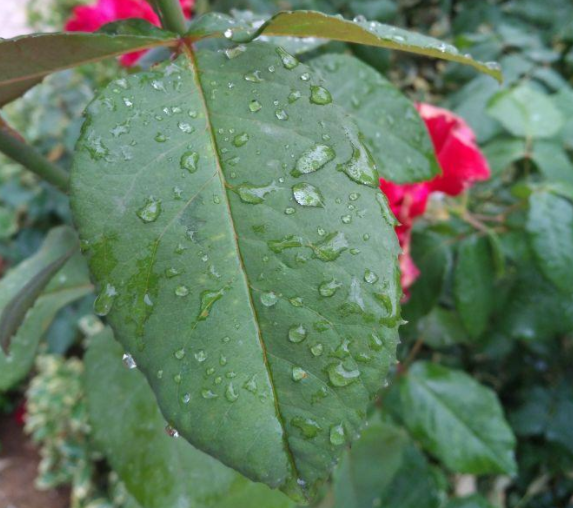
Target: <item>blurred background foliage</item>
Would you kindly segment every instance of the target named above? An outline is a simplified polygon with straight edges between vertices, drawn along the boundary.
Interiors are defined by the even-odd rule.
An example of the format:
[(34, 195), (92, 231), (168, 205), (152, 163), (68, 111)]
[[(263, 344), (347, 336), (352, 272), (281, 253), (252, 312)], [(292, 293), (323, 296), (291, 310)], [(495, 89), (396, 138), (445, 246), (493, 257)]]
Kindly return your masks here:
[[(343, 508), (469, 508), (478, 507), (541, 508), (573, 507), (573, 95), (573, 4), (568, 0), (212, 0), (197, 0), (196, 12), (242, 10), (268, 15), (282, 9), (314, 9), (398, 25), (450, 41), (482, 61), (500, 61), (505, 79), (502, 86), (466, 67), (377, 49), (332, 42), (300, 58), (310, 58), (324, 52), (351, 52), (385, 75), (414, 100), (441, 105), (462, 116), (474, 130), (492, 168), (492, 178), (459, 198), (433, 198), (425, 217), (415, 225), (412, 254), (421, 273), (402, 312), (408, 324), (401, 329), (400, 360), (371, 415), (362, 437), (341, 462), (316, 506)], [(139, 506), (109, 464), (115, 462), (96, 447), (87, 409), (84, 360), (85, 338), (102, 328), (92, 313), (93, 296), (86, 296), (59, 310), (44, 334), (35, 368), (28, 377), (0, 395), (0, 409), (8, 415), (26, 399), (28, 432), (43, 454), (36, 484), (42, 489), (69, 483), (73, 507)], [(97, 89), (121, 73), (134, 72), (110, 61), (56, 74), (3, 110), (4, 119), (49, 159), (68, 169), (85, 107)], [(2, 273), (37, 251), (50, 228), (71, 222), (67, 199), (13, 162), (0, 157), (0, 269)], [(37, 29), (60, 30), (77, 0), (30, 1), (29, 24)], [(516, 459), (502, 450), (515, 447)], [(130, 446), (130, 432), (125, 433), (125, 446)]]

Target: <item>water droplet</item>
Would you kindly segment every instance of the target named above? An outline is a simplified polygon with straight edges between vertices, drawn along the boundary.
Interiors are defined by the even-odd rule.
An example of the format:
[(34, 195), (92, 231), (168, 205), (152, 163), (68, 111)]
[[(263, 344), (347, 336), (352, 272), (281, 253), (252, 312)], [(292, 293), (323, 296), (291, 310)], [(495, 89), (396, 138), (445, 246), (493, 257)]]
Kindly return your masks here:
[(198, 317), (198, 321), (202, 321), (207, 319), (214, 304), (217, 301), (224, 295), (224, 288), (216, 291), (208, 290), (202, 292), (200, 299), (200, 311)]
[(256, 100), (252, 100), (249, 104), (249, 108), (251, 112), (257, 112), (261, 110), (262, 108), (262, 106), (259, 101), (255, 99)]
[(244, 79), (249, 82), (257, 83), (261, 83), (265, 80), (261, 77), (259, 69), (255, 71), (251, 72), (250, 72), (244, 75)]
[(167, 278), (173, 278), (179, 275), (180, 275), (180, 271), (173, 267), (166, 269), (165, 274)]
[(366, 269), (364, 275), (364, 279), (367, 283), (372, 284), (376, 283), (379, 279), (378, 275), (374, 272), (368, 269)]
[(99, 136), (94, 138), (94, 137), (90, 135), (85, 146), (89, 153), (91, 158), (95, 160), (99, 160), (105, 157), (110, 153), (108, 149)]
[(336, 446), (339, 446), (344, 444), (346, 440), (345, 437), (345, 432), (342, 424), (338, 424), (340, 425), (335, 425), (330, 428), (330, 432), (329, 439), (331, 443)]
[(166, 135), (160, 132), (158, 132), (154, 138), (156, 142), (162, 143), (166, 142), (168, 138), (167, 137)]
[(163, 378), (163, 374), (164, 374), (163, 370), (158, 370), (156, 375), (158, 380)]
[(295, 427), (299, 429), (303, 437), (307, 439), (311, 439), (316, 437), (322, 430), (319, 424), (314, 420), (310, 418), (300, 417), (295, 417), (291, 420), (291, 424)]
[(322, 355), (324, 350), (324, 348), (322, 344), (320, 343), (314, 344), (316, 345), (311, 346), (310, 350), (313, 356), (317, 357)]
[(122, 360), (125, 367), (131, 370), (132, 369), (136, 369), (137, 365), (134, 359), (131, 354), (127, 353), (123, 353)]
[(224, 37), (228, 39), (231, 39), (233, 36), (233, 31), (229, 28), (224, 31)]
[(272, 292), (265, 292), (261, 294), (260, 299), (261, 303), (266, 307), (270, 307), (274, 306), (277, 302), (278, 301), (278, 297), (275, 292), (270, 291)]
[(235, 391), (232, 381), (227, 386), (226, 390), (225, 391), (225, 398), (230, 402), (234, 402), (239, 398), (239, 394)]
[(191, 399), (191, 395), (189, 393), (185, 393), (181, 398), (182, 403), (187, 404), (189, 403)]
[(364, 15), (358, 15), (353, 18), (353, 22), (358, 23), (363, 23), (367, 22), (367, 20)]
[(228, 59), (233, 59), (239, 56), (245, 52), (247, 48), (243, 45), (239, 45), (232, 48), (229, 48), (225, 50), (225, 55), (226, 55)]
[(256, 393), (257, 391), (256, 375), (254, 375), (244, 384), (244, 388), (248, 391), (252, 393)]
[(314, 84), (311, 88), (311, 94), (310, 101), (317, 105), (326, 105), (332, 103), (332, 97), (329, 91), (325, 88)]
[(286, 69), (291, 70), (298, 66), (299, 62), (295, 57), (291, 55), (282, 48), (277, 46), (276, 51), (281, 59), (283, 65)]
[(200, 363), (202, 363), (207, 360), (207, 355), (204, 350), (198, 350), (194, 355), (195, 359)]
[(323, 197), (319, 189), (313, 185), (306, 183), (302, 182), (294, 185), (292, 189), (294, 198), (297, 203), (302, 206), (317, 207), (323, 207)]
[(307, 336), (307, 331), (303, 325), (297, 325), (299, 326), (294, 326), (289, 329), (288, 334), (288, 340), (293, 343), (299, 343), (305, 340)]
[(168, 436), (169, 436), (173, 438), (177, 438), (181, 436), (180, 435), (178, 431), (170, 425), (166, 425), (165, 430)]
[(140, 208), (136, 213), (139, 218), (145, 223), (150, 223), (156, 221), (161, 213), (161, 201), (150, 196), (147, 200), (143, 207)]
[(176, 296), (183, 297), (187, 296), (189, 294), (189, 290), (186, 286), (182, 285), (179, 285), (175, 290), (175, 292)]
[(314, 172), (318, 170), (335, 158), (336, 154), (332, 147), (322, 144), (318, 144), (303, 153), (297, 161), (294, 168), (291, 173), (295, 177)]
[(106, 316), (110, 311), (113, 305), (117, 292), (114, 286), (108, 283), (102, 289), (97, 297), (94, 302), (94, 312), (99, 316)]
[(295, 102), (302, 97), (302, 96), (301, 92), (296, 90), (292, 90), (288, 97), (288, 102), (291, 104)]
[(345, 224), (350, 224), (352, 221), (352, 217), (349, 215), (345, 215), (341, 217), (341, 221)]
[(373, 333), (371, 333), (369, 339), (369, 345), (372, 350), (376, 351), (380, 351), (383, 347), (383, 341), (378, 336)]
[(182, 378), (181, 374), (176, 374), (173, 378), (173, 379), (176, 384), (180, 384), (182, 382)]
[(343, 339), (336, 349), (332, 352), (331, 356), (341, 359), (347, 358), (350, 354), (350, 341), (347, 339)]
[(289, 301), (294, 307), (302, 307), (303, 305), (303, 299), (300, 297), (292, 297), (294, 298), (290, 298)]
[(201, 393), (202, 397), (205, 399), (213, 399), (218, 397), (218, 395), (211, 390), (209, 389), (203, 389)]
[(241, 184), (235, 188), (235, 190), (239, 196), (242, 201), (249, 204), (258, 204), (262, 203), (267, 195), (268, 194), (275, 191), (279, 189), (273, 181), (270, 185), (264, 186), (257, 186), (247, 183)]
[(499, 63), (491, 61), (487, 62), (486, 61), (485, 65), (489, 70), (496, 71), (500, 71), (501, 69), (501, 67)]
[(300, 76), (300, 79), (303, 81), (308, 81), (310, 79), (310, 75), (307, 71)]
[(348, 161), (337, 166), (338, 171), (343, 171), (351, 180), (359, 183), (373, 187), (379, 187), (379, 177), (375, 163), (369, 151), (363, 143), (347, 130), (347, 135), (352, 145), (353, 149), (352, 155)]
[(275, 111), (275, 115), (277, 119), (283, 121), (288, 120), (288, 115), (285, 110), (281, 109), (279, 109)]
[(192, 133), (196, 130), (195, 129), (193, 126), (186, 122), (179, 122), (178, 125), (178, 127), (182, 132), (187, 133)]
[(289, 235), (280, 240), (272, 240), (267, 242), (267, 244), (272, 251), (276, 253), (280, 253), (287, 249), (295, 248), (303, 246), (302, 238), (293, 235)]
[(183, 154), (180, 159), (180, 165), (181, 169), (185, 169), (191, 173), (196, 172), (198, 168), (199, 154), (194, 151), (188, 151)]
[(221, 366), (225, 366), (227, 363), (227, 359), (224, 355), (220, 355), (219, 363)]
[(174, 356), (175, 358), (179, 360), (183, 359), (185, 355), (185, 351), (184, 348), (182, 348), (175, 351)]
[(313, 250), (315, 257), (323, 261), (327, 262), (336, 260), (341, 254), (344, 251), (348, 248), (349, 244), (344, 234), (340, 232), (335, 232), (326, 236), (319, 244), (310, 245)]
[(328, 281), (322, 282), (319, 286), (318, 290), (320, 295), (324, 297), (332, 297), (336, 292), (342, 285), (342, 284), (334, 279)]
[(293, 381), (298, 382), (308, 377), (308, 373), (303, 369), (295, 365), (292, 369), (292, 377)]
[(241, 147), (245, 145), (249, 140), (249, 136), (247, 132), (240, 134), (239, 134), (234, 137), (233, 141), (233, 145), (236, 147)]
[(358, 379), (360, 375), (360, 371), (356, 369), (351, 370), (347, 370), (342, 363), (335, 363), (327, 366), (327, 371), (329, 379), (332, 385), (336, 387), (344, 387), (349, 385)]
[(291, 215), (295, 213), (296, 211), (295, 209), (291, 207), (287, 207), (284, 212), (287, 215)]

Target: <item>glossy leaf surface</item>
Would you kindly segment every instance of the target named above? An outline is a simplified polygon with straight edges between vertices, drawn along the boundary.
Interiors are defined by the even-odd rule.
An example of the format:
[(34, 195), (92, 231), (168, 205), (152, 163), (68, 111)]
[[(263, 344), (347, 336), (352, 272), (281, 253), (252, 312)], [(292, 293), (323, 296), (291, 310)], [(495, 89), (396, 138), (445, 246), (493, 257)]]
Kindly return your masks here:
[[(359, 431), (369, 402), (382, 383), (396, 346), (400, 293), (393, 219), (378, 188), (378, 173), (355, 125), (334, 102), (317, 101), (312, 91), (326, 87), (318, 75), (276, 46), (256, 43), (239, 53), (212, 52), (190, 53), (161, 69), (131, 76), (126, 82), (113, 83), (92, 102), (77, 149), (72, 178), (72, 208), (100, 292), (95, 309), (108, 317), (118, 339), (133, 356), (156, 393), (164, 415), (187, 440), (251, 478), (299, 496), (327, 475), (343, 448)], [(331, 427), (342, 427), (343, 441), (331, 442)]]

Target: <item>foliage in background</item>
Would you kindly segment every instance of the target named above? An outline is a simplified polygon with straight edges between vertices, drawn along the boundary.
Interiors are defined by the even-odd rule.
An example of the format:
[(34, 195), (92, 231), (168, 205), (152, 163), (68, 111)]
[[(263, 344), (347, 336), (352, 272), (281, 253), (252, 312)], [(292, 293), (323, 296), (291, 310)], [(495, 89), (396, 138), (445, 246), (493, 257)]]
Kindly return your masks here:
[[(571, 261), (573, 249), (573, 83), (573, 8), (567, 0), (478, 2), (468, 1), (288, 1), (213, 1), (212, 9), (245, 8), (268, 14), (280, 8), (314, 8), (393, 23), (451, 40), (483, 61), (499, 60), (505, 72), (504, 87), (455, 64), (434, 63), (369, 48), (332, 43), (315, 52), (351, 51), (405, 89), (413, 99), (447, 106), (470, 123), (487, 155), (494, 177), (458, 198), (439, 197), (430, 201), (426, 215), (413, 227), (412, 256), (421, 273), (403, 310), (409, 325), (401, 329), (400, 364), (396, 366), (364, 433), (342, 460), (319, 506), (341, 508), (391, 507), (466, 508), (473, 507), (548, 508), (573, 506), (573, 372), (573, 291)], [(107, 80), (76, 71), (57, 75), (9, 108), (10, 122), (47, 155), (65, 165), (78, 132), (79, 114), (91, 96), (92, 85)], [(64, 200), (10, 163), (2, 163), (2, 197), (5, 210), (2, 256), (11, 265), (35, 251), (49, 226), (70, 220)], [(65, 330), (75, 330), (67, 345), (78, 339), (77, 320), (82, 311), (74, 311)], [(349, 100), (359, 110), (360, 82)], [(112, 449), (107, 458), (115, 468), (118, 457)], [(57, 80), (65, 80), (76, 85), (60, 87)], [(116, 71), (116, 64), (110, 63), (110, 78)]]

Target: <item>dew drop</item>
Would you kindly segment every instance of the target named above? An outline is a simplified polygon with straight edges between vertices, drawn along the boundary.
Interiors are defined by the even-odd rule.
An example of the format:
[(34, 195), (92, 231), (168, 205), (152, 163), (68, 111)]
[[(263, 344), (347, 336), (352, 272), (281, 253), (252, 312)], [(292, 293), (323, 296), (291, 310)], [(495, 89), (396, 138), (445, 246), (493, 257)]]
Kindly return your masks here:
[(227, 386), (225, 392), (225, 398), (230, 402), (235, 402), (239, 397), (238, 393), (236, 392), (232, 382), (230, 382)]
[(289, 329), (288, 334), (288, 340), (293, 343), (299, 343), (305, 340), (307, 336), (307, 332), (306, 328), (302, 325), (297, 325), (299, 326), (294, 326)]
[(270, 307), (274, 306), (277, 302), (278, 301), (278, 297), (275, 292), (270, 291), (272, 292), (265, 292), (261, 294), (260, 299), (261, 303), (266, 307)]
[(298, 66), (299, 62), (296, 58), (280, 47), (276, 47), (276, 51), (280, 58), (283, 65), (286, 69), (291, 70)]
[(232, 48), (229, 48), (225, 50), (225, 55), (226, 55), (228, 59), (233, 59), (243, 54), (246, 50), (246, 46), (242, 45), (239, 45)]
[(337, 425), (333, 425), (330, 429), (329, 439), (332, 445), (338, 446), (342, 445), (346, 442), (345, 436), (345, 432), (342, 424)]
[(313, 356), (317, 357), (322, 355), (324, 350), (324, 348), (322, 344), (320, 343), (314, 344), (316, 345), (311, 346), (310, 350)]
[(198, 350), (194, 355), (195, 359), (200, 363), (202, 363), (207, 360), (207, 356), (204, 350)]
[(313, 104), (320, 105), (326, 105), (332, 103), (332, 97), (329, 91), (325, 88), (314, 84), (311, 88), (311, 93), (310, 100)]
[(137, 365), (134, 359), (131, 354), (127, 353), (124, 353), (122, 357), (122, 361), (125, 367), (131, 370), (132, 369), (136, 369)]
[(218, 397), (218, 395), (211, 390), (209, 389), (203, 389), (201, 393), (202, 397), (205, 399), (213, 399)]
[(279, 109), (275, 111), (275, 115), (277, 119), (283, 121), (288, 120), (288, 115), (285, 110), (281, 109)]
[(145, 223), (155, 222), (161, 213), (161, 201), (150, 196), (147, 200), (143, 207), (140, 208), (136, 213), (139, 218)]
[(308, 377), (308, 373), (303, 369), (295, 365), (292, 369), (292, 377), (293, 381), (298, 382)]
[(310, 418), (300, 417), (294, 417), (291, 421), (292, 425), (300, 430), (302, 436), (306, 439), (311, 439), (316, 437), (322, 430), (319, 424), (314, 420)]
[(257, 391), (256, 375), (254, 375), (244, 384), (244, 388), (248, 391), (252, 393), (256, 393)]
[(258, 83), (260, 83), (264, 81), (260, 74), (260, 70), (255, 70), (257, 71), (250, 72), (244, 75), (244, 79), (249, 82)]
[(364, 279), (366, 283), (372, 284), (376, 283), (379, 279), (378, 275), (374, 272), (368, 269), (366, 269), (364, 275)]
[(181, 169), (185, 169), (191, 173), (195, 173), (198, 168), (199, 154), (194, 151), (187, 151), (181, 156), (180, 161), (180, 165)]
[(292, 189), (294, 198), (297, 203), (302, 206), (315, 207), (322, 207), (324, 199), (319, 189), (313, 185), (306, 183), (302, 182), (294, 185)]
[(349, 246), (348, 242), (344, 234), (340, 232), (335, 232), (328, 235), (319, 243), (311, 246), (314, 252), (315, 257), (323, 261), (327, 262), (336, 260)]
[(302, 97), (302, 96), (301, 92), (296, 90), (292, 90), (288, 97), (288, 102), (291, 104), (295, 102)]
[(200, 302), (200, 311), (198, 317), (197, 316), (198, 321), (202, 321), (206, 320), (209, 316), (213, 306), (215, 302), (219, 300), (224, 294), (224, 289), (214, 291), (212, 290), (206, 290), (201, 293)]
[(189, 290), (186, 286), (182, 285), (179, 285), (175, 290), (175, 292), (176, 296), (183, 297), (187, 296), (189, 294)]
[(342, 284), (334, 279), (328, 281), (322, 282), (319, 286), (318, 290), (320, 295), (324, 297), (332, 297), (336, 292), (342, 285)]
[(234, 137), (233, 141), (233, 145), (236, 147), (241, 147), (245, 145), (249, 140), (249, 136), (247, 132), (240, 134), (239, 134)]
[(110, 311), (113, 305), (117, 292), (114, 286), (108, 283), (102, 289), (97, 297), (94, 302), (94, 310), (95, 314), (102, 317), (107, 315)]
[(259, 101), (255, 99), (256, 100), (252, 100), (249, 104), (249, 108), (252, 113), (257, 112), (261, 110), (262, 108), (262, 106)]
[(263, 202), (265, 198), (269, 193), (277, 191), (279, 189), (274, 182), (269, 185), (265, 186), (256, 186), (252, 184), (247, 183), (241, 184), (235, 188), (235, 190), (239, 196), (241, 200), (245, 203), (252, 204), (259, 204)]
[(233, 36), (233, 31), (229, 28), (224, 31), (224, 37), (228, 39), (231, 39)]
[(179, 122), (178, 125), (178, 127), (182, 132), (187, 133), (193, 133), (195, 130), (195, 128), (188, 123), (186, 122)]
[(349, 385), (357, 380), (360, 375), (360, 371), (356, 369), (351, 370), (347, 370), (342, 363), (335, 363), (328, 366), (327, 371), (328, 376), (330, 381), (333, 386), (338, 387), (344, 387)]
[(182, 403), (187, 404), (189, 403), (191, 399), (191, 395), (189, 393), (185, 393), (181, 398)]
[(378, 187), (379, 183), (379, 177), (375, 163), (369, 151), (360, 139), (356, 139), (347, 129), (347, 135), (353, 147), (353, 153), (349, 160), (344, 163), (337, 166), (338, 170), (343, 172), (352, 180), (359, 183), (373, 187)]
[(180, 436), (179, 432), (173, 427), (171, 425), (167, 425), (166, 424), (165, 431), (169, 437), (175, 438), (179, 438)]
[(295, 167), (292, 171), (291, 174), (296, 177), (317, 171), (335, 158), (336, 154), (332, 147), (322, 144), (318, 144), (303, 153), (296, 162)]

